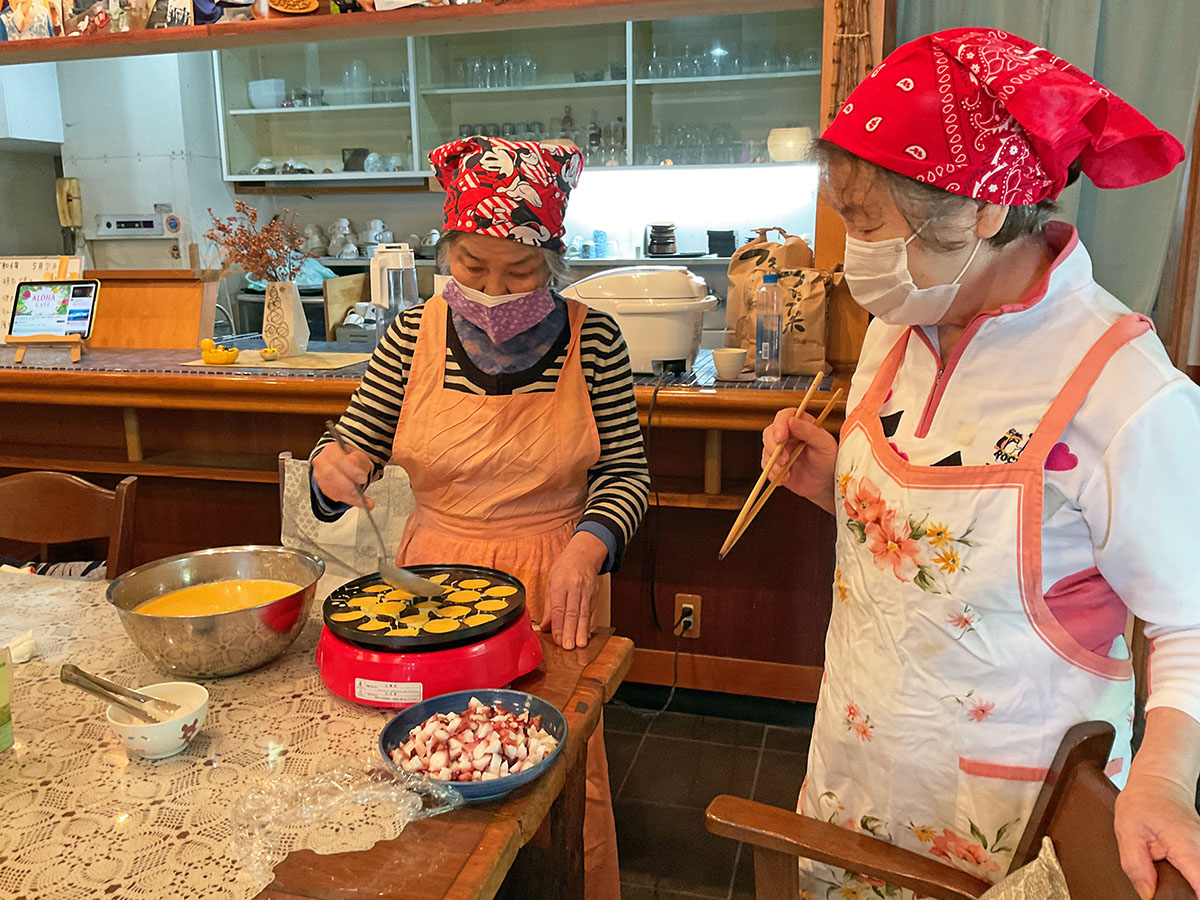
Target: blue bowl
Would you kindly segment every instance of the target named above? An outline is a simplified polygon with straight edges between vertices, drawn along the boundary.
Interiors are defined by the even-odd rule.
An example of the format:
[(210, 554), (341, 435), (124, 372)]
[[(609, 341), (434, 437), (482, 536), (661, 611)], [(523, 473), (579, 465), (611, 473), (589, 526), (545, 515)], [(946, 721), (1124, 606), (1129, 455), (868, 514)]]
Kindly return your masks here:
[(388, 763), (399, 768), (392, 760), (390, 752), (405, 743), (412, 729), (436, 713), (461, 713), (466, 710), (472, 696), (488, 707), (498, 702), (508, 710), (518, 715), (527, 710), (531, 717), (542, 715), (542, 728), (557, 740), (557, 745), (548, 757), (532, 768), (512, 775), (484, 782), (448, 782), (460, 792), (467, 803), (479, 803), (502, 797), (541, 776), (556, 759), (566, 742), (568, 729), (565, 717), (559, 709), (541, 698), (519, 691), (496, 689), (484, 689), (454, 692), (431, 698), (406, 709), (391, 719), (381, 732), (379, 740), (380, 751)]

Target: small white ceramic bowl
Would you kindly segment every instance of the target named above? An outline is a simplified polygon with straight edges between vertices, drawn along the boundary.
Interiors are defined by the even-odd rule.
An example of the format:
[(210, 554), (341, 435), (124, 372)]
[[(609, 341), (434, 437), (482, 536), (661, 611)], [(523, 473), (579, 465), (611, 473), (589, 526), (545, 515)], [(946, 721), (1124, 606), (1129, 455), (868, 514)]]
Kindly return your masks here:
[(263, 79), (248, 82), (248, 96), (252, 107), (256, 109), (268, 109), (279, 108), (284, 101), (286, 96), (284, 79)]
[(178, 704), (181, 708), (175, 718), (159, 723), (144, 723), (115, 705), (110, 705), (106, 712), (107, 721), (127, 751), (148, 759), (162, 759), (181, 753), (203, 727), (208, 709), (208, 692), (203, 686), (189, 682), (166, 682), (139, 688), (141, 692)]
[(717, 348), (712, 351), (718, 380), (733, 381), (740, 379), (747, 355), (747, 350), (739, 348)]

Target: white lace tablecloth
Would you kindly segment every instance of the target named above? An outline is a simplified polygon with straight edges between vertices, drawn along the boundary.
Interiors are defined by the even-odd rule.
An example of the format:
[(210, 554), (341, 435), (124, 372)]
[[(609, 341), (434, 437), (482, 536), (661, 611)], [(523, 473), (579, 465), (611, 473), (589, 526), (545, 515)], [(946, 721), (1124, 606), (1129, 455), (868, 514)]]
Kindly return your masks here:
[[(0, 755), (0, 897), (34, 900), (152, 900), (163, 898), (242, 900), (258, 893), (271, 879), (246, 870), (243, 848), (234, 848), (232, 813), (249, 791), (310, 783), (312, 777), (356, 767), (364, 771), (378, 758), (377, 736), (392, 712), (349, 704), (323, 687), (312, 660), (320, 623), (315, 616), (284, 657), (251, 673), (203, 682), (211, 694), (206, 726), (189, 747), (176, 757), (153, 762), (128, 754), (106, 724), (103, 702), (57, 680), (63, 661), (123, 683), (138, 686), (174, 679), (156, 672), (126, 636), (115, 610), (103, 599), (107, 584), (0, 573), (0, 644), (32, 628), (41, 656), (14, 668), (13, 713), (16, 747)], [(289, 827), (281, 842), (284, 850), (304, 848), (326, 853), (365, 849), (396, 836), (422, 804), (411, 792), (402, 803), (357, 805), (320, 824)]]

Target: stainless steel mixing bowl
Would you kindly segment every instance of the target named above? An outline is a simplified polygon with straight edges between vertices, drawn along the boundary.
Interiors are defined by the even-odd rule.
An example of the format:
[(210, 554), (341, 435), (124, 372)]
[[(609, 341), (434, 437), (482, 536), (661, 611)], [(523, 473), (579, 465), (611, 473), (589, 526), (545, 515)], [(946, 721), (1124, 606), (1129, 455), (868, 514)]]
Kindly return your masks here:
[[(134, 643), (158, 668), (170, 674), (203, 677), (224, 676), (248, 671), (279, 657), (292, 643), (306, 624), (315, 596), (317, 582), (324, 572), (324, 562), (308, 553), (286, 547), (252, 545), (211, 549), (171, 557), (141, 565), (114, 579), (106, 596), (120, 614), (121, 622)], [(301, 590), (268, 604), (219, 614), (184, 617), (145, 614), (134, 611), (141, 604), (178, 588), (234, 579), (270, 579), (300, 584)]]

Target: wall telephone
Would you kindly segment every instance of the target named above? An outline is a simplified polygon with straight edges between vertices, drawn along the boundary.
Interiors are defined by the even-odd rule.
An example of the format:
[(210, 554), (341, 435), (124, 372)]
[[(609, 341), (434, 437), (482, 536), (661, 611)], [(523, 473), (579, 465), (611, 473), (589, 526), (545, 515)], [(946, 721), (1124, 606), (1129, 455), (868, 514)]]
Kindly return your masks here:
[(61, 228), (83, 228), (82, 202), (80, 184), (78, 178), (68, 177), (56, 179), (56, 202)]

